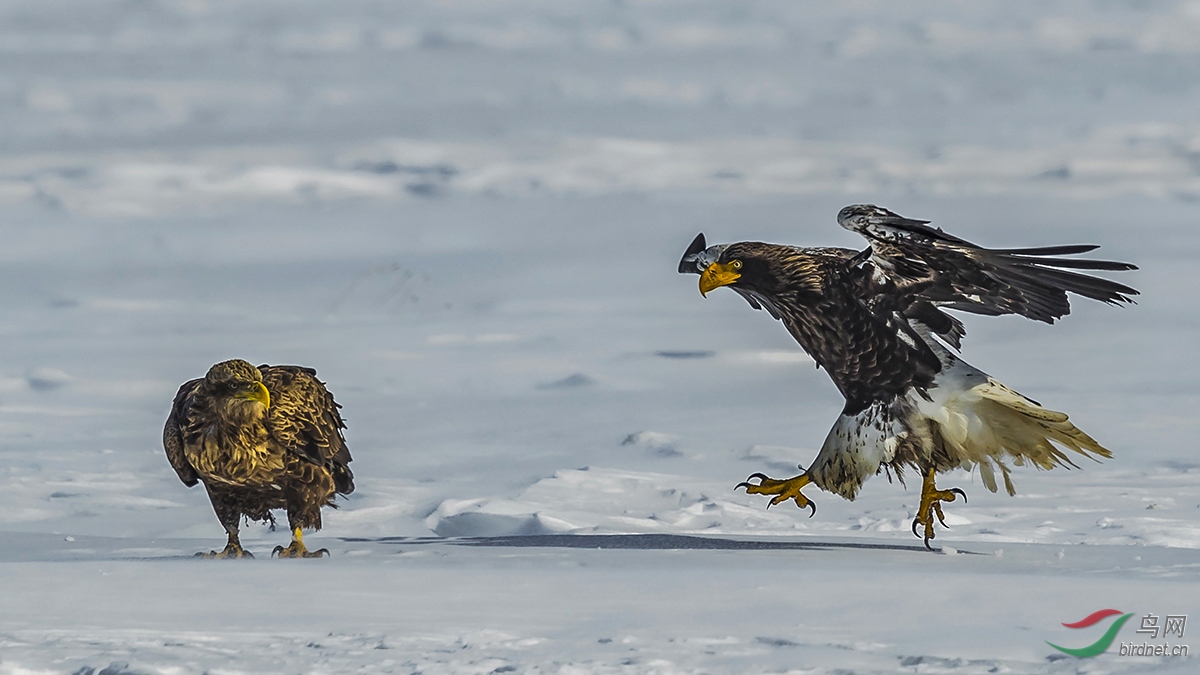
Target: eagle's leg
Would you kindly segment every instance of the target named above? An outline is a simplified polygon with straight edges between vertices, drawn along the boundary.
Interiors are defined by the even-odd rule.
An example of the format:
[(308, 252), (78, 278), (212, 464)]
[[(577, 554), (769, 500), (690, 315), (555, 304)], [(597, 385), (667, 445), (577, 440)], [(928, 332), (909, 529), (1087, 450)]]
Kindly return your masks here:
[(322, 522), (320, 509), (323, 504), (329, 501), (334, 489), (332, 479), (327, 471), (317, 471), (314, 464), (307, 463), (299, 463), (288, 468), (296, 480), (288, 491), (286, 504), (289, 527), (292, 533), (292, 541), (288, 547), (277, 546), (271, 555), (277, 555), (281, 558), (317, 558), (330, 555), (327, 548), (309, 552), (303, 541), (302, 529), (320, 529)]
[[(790, 499), (794, 501), (799, 508), (811, 508), (810, 518), (816, 513), (816, 505), (801, 492), (801, 488), (810, 483), (811, 479), (805, 472), (792, 478), (783, 480), (773, 479), (761, 473), (755, 473), (734, 488), (745, 487), (748, 494), (754, 494), (775, 495), (769, 503), (768, 507), (780, 504)], [(751, 479), (758, 479), (759, 483), (751, 483)]]
[(918, 526), (923, 526), (924, 530), (923, 537), (925, 546), (932, 551), (929, 541), (935, 537), (934, 524), (934, 516), (942, 526), (946, 526), (940, 502), (950, 502), (955, 500), (957, 495), (961, 495), (965, 503), (967, 499), (965, 492), (958, 488), (952, 488), (948, 490), (938, 490), (935, 484), (935, 470), (932, 468), (927, 471), (923, 481), (921, 499), (917, 514), (912, 525), (912, 530), (915, 536), (922, 536), (917, 530)]
[(254, 558), (252, 554), (241, 547), (239, 537), (239, 523), (241, 516), (240, 511), (235, 508), (216, 499), (212, 499), (215, 512), (227, 532), (227, 545), (222, 551), (198, 552), (195, 557), (222, 559), (227, 558)]
[(308, 551), (303, 541), (301, 528), (295, 525), (292, 530), (293, 538), (291, 543), (288, 547), (276, 546), (271, 555), (282, 558), (317, 558), (331, 555), (326, 547), (316, 551)]

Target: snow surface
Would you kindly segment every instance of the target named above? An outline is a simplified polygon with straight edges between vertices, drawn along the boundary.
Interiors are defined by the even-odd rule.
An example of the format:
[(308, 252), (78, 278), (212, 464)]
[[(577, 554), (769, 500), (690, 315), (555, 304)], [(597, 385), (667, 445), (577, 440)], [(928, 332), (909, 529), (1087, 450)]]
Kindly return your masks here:
[[(1196, 271), (1200, 245), (1200, 2), (575, 2), (181, 2), (0, 2), (0, 337), (0, 674), (255, 672), (794, 672), (1027, 673), (1194, 672), (1197, 658), (1059, 658), (1043, 641), (1077, 645), (1094, 636), (1058, 626), (1107, 606), (1138, 613), (1200, 613), (1200, 499)], [(729, 292), (703, 299), (675, 263), (698, 230), (713, 243), (752, 239), (808, 245), (862, 245), (833, 221), (841, 205), (872, 201), (989, 246), (1102, 243), (1101, 255), (1143, 267), (1121, 278), (1145, 293), (1132, 308), (1083, 303), (1055, 327), (1012, 318), (966, 317), (965, 359), (1072, 419), (1117, 455), (1072, 471), (1016, 471), (1017, 497), (990, 494), (967, 472), (945, 477), (971, 496), (947, 507), (946, 555), (926, 554), (909, 530), (916, 492), (877, 476), (854, 503), (816, 492), (817, 517), (732, 490), (751, 471), (785, 475), (811, 460), (841, 406), (835, 389), (774, 321)], [(182, 558), (224, 543), (204, 493), (182, 487), (161, 454), (160, 430), (177, 384), (230, 357), (315, 366), (345, 407), (359, 488), (309, 541), (335, 554), (323, 561), (265, 561), (287, 534), (250, 525), (242, 539), (261, 559), (223, 564)]]

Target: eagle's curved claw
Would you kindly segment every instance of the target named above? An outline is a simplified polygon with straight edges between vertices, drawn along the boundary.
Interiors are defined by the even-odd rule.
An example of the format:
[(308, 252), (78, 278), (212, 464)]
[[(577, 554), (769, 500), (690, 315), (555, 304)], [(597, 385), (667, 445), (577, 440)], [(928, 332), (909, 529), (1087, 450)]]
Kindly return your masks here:
[(288, 547), (276, 546), (272, 553), (272, 557), (287, 558), (314, 558), (327, 557), (331, 555), (328, 549), (324, 548), (314, 551), (309, 551), (302, 546), (297, 549), (293, 545)]
[(243, 549), (239, 544), (231, 542), (221, 551), (211, 551), (207, 553), (202, 552), (198, 552), (193, 556), (197, 558), (214, 559), (235, 559), (248, 558), (253, 559), (254, 557), (250, 552)]
[(312, 552), (301, 545), (298, 551), (290, 545), (287, 549), (282, 546), (275, 546), (275, 549), (271, 551), (271, 557), (329, 557), (329, 549), (320, 549)]
[(314, 551), (309, 551), (304, 544), (301, 531), (298, 527), (293, 529), (293, 539), (288, 547), (276, 546), (272, 553), (272, 557), (287, 558), (318, 558), (330, 555), (329, 549), (324, 548)]
[[(801, 488), (810, 483), (811, 479), (804, 473), (789, 479), (781, 480), (771, 478), (761, 473), (753, 473), (746, 480), (740, 483), (734, 488), (745, 488), (748, 494), (774, 495), (767, 505), (768, 508), (793, 499), (799, 508), (811, 508), (810, 518), (816, 515), (816, 505), (801, 492)], [(752, 479), (757, 479), (759, 483), (751, 483)]]
[[(765, 475), (766, 474), (756, 472), (748, 476), (746, 480), (736, 485), (734, 489), (742, 488), (746, 488), (749, 494), (751, 488), (760, 487), (764, 481), (770, 481), (774, 480)], [(748, 481), (758, 479), (760, 483), (752, 483)]]
[[(934, 482), (934, 469), (929, 469), (926, 474), (923, 483), (920, 505), (912, 524), (912, 531), (915, 536), (923, 537), (923, 543), (927, 549), (934, 550), (929, 542), (936, 537), (934, 528), (935, 520), (944, 527), (948, 527), (945, 522), (941, 503), (954, 501), (958, 496), (962, 497), (964, 504), (967, 500), (966, 493), (959, 488), (953, 488), (946, 490), (938, 490)], [(924, 528), (923, 534), (918, 532), (919, 525)]]
[[(762, 481), (768, 481), (773, 480), (764, 474), (756, 472), (752, 474), (744, 481), (735, 486), (735, 490), (739, 488), (746, 488), (757, 487), (762, 484)], [(755, 484), (748, 482), (752, 479), (757, 479), (761, 482)]]

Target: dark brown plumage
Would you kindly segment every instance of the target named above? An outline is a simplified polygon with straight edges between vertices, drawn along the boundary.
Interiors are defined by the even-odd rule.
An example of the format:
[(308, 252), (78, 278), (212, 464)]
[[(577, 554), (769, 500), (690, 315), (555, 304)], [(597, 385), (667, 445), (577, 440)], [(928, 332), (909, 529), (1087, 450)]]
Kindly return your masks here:
[(829, 375), (846, 400), (842, 413), (807, 472), (782, 482), (757, 473), (742, 485), (753, 493), (775, 495), (772, 505), (793, 498), (802, 508), (813, 505), (799, 490), (809, 482), (852, 500), (868, 477), (885, 469), (902, 478), (905, 468), (918, 470), (924, 477), (921, 505), (913, 525), (924, 524), (926, 544), (933, 535), (933, 515), (941, 513), (938, 501), (952, 501), (959, 492), (936, 490), (933, 475), (953, 469), (978, 467), (985, 486), (996, 491), (995, 471), (999, 471), (1010, 494), (1014, 491), (1006, 461), (1047, 469), (1073, 463), (1058, 445), (1087, 456), (1111, 457), (1111, 453), (1073, 425), (1065, 414), (1046, 409), (958, 358), (950, 349), (958, 349), (965, 331), (961, 322), (943, 310), (952, 309), (987, 315), (1015, 314), (1050, 323), (1069, 313), (1068, 292), (1111, 304), (1128, 302), (1139, 292), (1127, 286), (1070, 270), (1132, 271), (1133, 264), (1061, 257), (1095, 250), (1096, 246), (1082, 245), (998, 250), (984, 248), (874, 205), (855, 205), (840, 211), (839, 224), (866, 237), (871, 245), (861, 252), (838, 248), (803, 248), (754, 242), (708, 246), (702, 234), (696, 237), (680, 262), (678, 272), (699, 274), (702, 295), (724, 285), (742, 296), (756, 309), (768, 310)]
[(855, 414), (880, 397), (893, 397), (913, 387), (927, 388), (940, 368), (938, 358), (923, 342), (903, 340), (890, 316), (880, 313), (878, 303), (861, 302), (870, 284), (870, 275), (860, 267), (851, 264), (856, 252), (847, 249), (827, 248), (802, 249), (755, 242), (742, 242), (729, 245), (721, 255), (720, 260), (739, 260), (743, 263), (740, 280), (730, 287), (751, 299), (770, 306), (794, 338), (829, 375), (846, 400), (846, 411)]
[(335, 494), (347, 495), (354, 491), (351, 457), (342, 434), (345, 425), (337, 409), (341, 408), (312, 369), (296, 366), (253, 366), (241, 359), (214, 364), (205, 377), (189, 381), (180, 387), (164, 429), (164, 445), (169, 462), (187, 487), (203, 481), (215, 512), (228, 534), (227, 547), (216, 557), (239, 557), (250, 555), (242, 550), (238, 536), (241, 518), (273, 523), (272, 509), (286, 509), (293, 540), (289, 547), (274, 550), (283, 557), (313, 557), (323, 552), (308, 553), (303, 544), (301, 530), (322, 528), (320, 508), (334, 505)]
[(842, 209), (837, 218), (840, 225), (867, 238), (871, 245), (868, 251), (877, 279), (892, 286), (888, 293), (911, 302), (919, 299), (948, 308), (988, 315), (1015, 314), (1050, 324), (1070, 312), (1068, 291), (1109, 304), (1128, 302), (1139, 291), (1113, 281), (1069, 271), (1073, 269), (1116, 271), (1137, 270), (1133, 264), (1101, 260), (1064, 258), (1060, 256), (1090, 252), (1099, 247), (1094, 245), (1074, 245), (1013, 249), (987, 249), (928, 226), (928, 221), (909, 219), (877, 206), (855, 205)]

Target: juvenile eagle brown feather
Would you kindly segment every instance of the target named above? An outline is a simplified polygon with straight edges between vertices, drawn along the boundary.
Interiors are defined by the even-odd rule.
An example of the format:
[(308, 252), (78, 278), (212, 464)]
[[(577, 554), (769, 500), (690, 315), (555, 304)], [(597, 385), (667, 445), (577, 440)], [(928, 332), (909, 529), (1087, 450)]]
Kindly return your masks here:
[(338, 411), (340, 407), (312, 369), (298, 366), (254, 366), (239, 359), (215, 364), (204, 377), (184, 383), (178, 391), (164, 429), (164, 445), (169, 462), (185, 485), (190, 487), (203, 481), (216, 515), (228, 534), (228, 544), (220, 557), (242, 557), (238, 528), (242, 518), (274, 524), (273, 509), (286, 509), (290, 530), (298, 537), (298, 530), (318, 530), (322, 527), (321, 507), (333, 507), (336, 494), (347, 495), (354, 491), (351, 456), (343, 436), (344, 423)]

